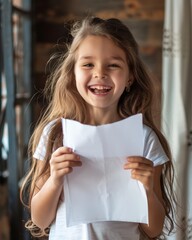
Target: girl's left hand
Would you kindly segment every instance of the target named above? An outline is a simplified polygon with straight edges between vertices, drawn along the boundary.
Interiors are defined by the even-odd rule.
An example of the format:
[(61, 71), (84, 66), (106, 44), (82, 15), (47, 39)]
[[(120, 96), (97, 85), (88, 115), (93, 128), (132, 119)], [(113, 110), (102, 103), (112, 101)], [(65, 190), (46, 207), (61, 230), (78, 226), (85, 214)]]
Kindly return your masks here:
[(143, 184), (145, 188), (147, 193), (151, 193), (153, 191), (154, 183), (154, 169), (153, 162), (143, 157), (139, 157), (135, 156), (137, 157), (128, 157), (127, 160), (128, 162), (124, 164), (124, 169), (130, 169), (131, 171), (131, 177), (136, 180), (138, 180)]

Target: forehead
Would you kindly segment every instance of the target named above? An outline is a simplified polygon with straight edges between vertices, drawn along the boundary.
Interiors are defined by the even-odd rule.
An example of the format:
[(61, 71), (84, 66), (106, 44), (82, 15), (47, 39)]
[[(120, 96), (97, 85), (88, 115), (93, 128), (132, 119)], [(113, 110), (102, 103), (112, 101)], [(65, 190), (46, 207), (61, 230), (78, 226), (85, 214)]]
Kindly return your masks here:
[(112, 56), (118, 58), (124, 58), (122, 59), (126, 60), (126, 55), (123, 49), (118, 46), (113, 40), (108, 38), (104, 36), (97, 36), (89, 35), (83, 39), (79, 45), (79, 46), (76, 53), (78, 59), (83, 57), (86, 56), (97, 56), (108, 57)]

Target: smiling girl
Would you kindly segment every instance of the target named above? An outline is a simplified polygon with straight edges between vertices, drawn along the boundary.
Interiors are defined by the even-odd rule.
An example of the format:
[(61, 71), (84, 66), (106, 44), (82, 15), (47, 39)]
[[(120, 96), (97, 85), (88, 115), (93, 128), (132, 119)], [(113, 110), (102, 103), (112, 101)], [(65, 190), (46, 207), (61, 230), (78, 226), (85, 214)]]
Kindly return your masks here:
[[(20, 195), (25, 196), (26, 191), (29, 192), (28, 204), (31, 214), (31, 218), (26, 225), (33, 235), (40, 237), (47, 234), (50, 227), (49, 239), (55, 240), (139, 240), (142, 234), (148, 239), (157, 239), (164, 235), (164, 230), (171, 232), (173, 228), (173, 215), (172, 166), (170, 151), (167, 142), (155, 125), (152, 116), (153, 89), (150, 78), (145, 69), (138, 52), (138, 46), (130, 31), (123, 23), (116, 19), (102, 19), (94, 17), (90, 17), (76, 23), (73, 27), (71, 32), (73, 39), (65, 56), (61, 58), (60, 64), (50, 78), (47, 87), (47, 91), (50, 97), (50, 103), (31, 139), (31, 146), (32, 162), (30, 171), (27, 175)], [(131, 177), (143, 184), (147, 194), (149, 214), (149, 224), (126, 222), (102, 222), (83, 224), (71, 227), (66, 227), (65, 220), (60, 221), (58, 208), (61, 204), (65, 204), (63, 186), (64, 177), (72, 172), (73, 168), (77, 168), (80, 172), (82, 164), (80, 157), (69, 148), (62, 146), (62, 137), (61, 118), (65, 118), (75, 120), (85, 124), (94, 125), (101, 125), (116, 122), (138, 113), (143, 113), (144, 129), (144, 156), (129, 157), (122, 167), (125, 171), (131, 171)], [(56, 219), (61, 222), (55, 227)], [(155, 160), (158, 164), (154, 164)]]

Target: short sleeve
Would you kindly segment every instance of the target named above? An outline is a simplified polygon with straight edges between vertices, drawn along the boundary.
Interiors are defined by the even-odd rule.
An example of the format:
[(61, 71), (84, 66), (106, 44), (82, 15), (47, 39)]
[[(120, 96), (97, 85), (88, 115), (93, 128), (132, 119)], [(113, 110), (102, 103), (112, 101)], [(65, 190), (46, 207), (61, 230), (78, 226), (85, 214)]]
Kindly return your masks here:
[(40, 140), (35, 151), (33, 155), (33, 157), (39, 160), (44, 160), (46, 153), (46, 149), (48, 138), (49, 133), (51, 128), (55, 122), (57, 120), (53, 120), (55, 121), (52, 121), (46, 125), (44, 129), (40, 138)]
[(169, 160), (158, 138), (156, 134), (152, 129), (145, 125), (144, 126), (144, 149), (143, 156), (148, 159), (152, 161), (153, 161), (155, 167), (156, 166), (163, 164)]

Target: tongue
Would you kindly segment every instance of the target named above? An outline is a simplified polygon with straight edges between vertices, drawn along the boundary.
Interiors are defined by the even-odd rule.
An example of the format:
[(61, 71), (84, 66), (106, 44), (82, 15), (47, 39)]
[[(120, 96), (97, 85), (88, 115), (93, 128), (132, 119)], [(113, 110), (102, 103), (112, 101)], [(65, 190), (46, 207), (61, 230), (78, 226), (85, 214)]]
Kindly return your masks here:
[(108, 92), (108, 90), (106, 89), (93, 89), (95, 90), (92, 92), (97, 93), (99, 94)]

